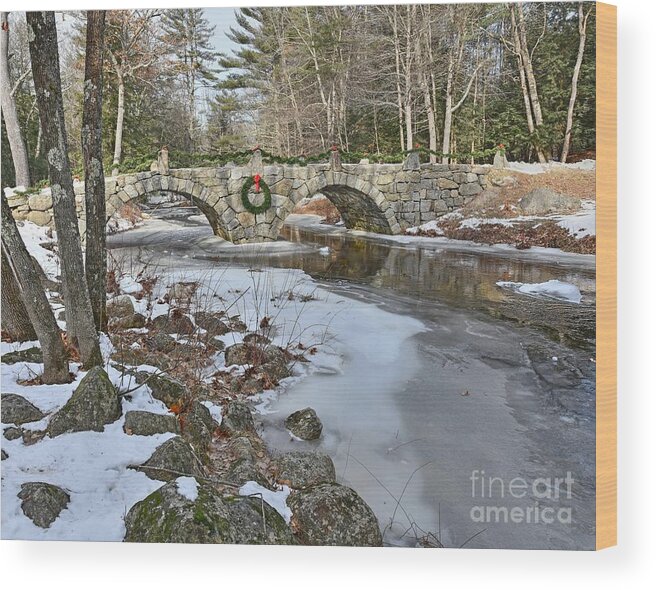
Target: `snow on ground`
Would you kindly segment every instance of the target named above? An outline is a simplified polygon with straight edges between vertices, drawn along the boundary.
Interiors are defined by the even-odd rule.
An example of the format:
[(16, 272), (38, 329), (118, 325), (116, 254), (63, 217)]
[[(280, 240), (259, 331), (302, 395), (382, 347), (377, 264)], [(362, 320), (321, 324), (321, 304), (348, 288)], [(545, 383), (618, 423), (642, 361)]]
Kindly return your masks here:
[[(137, 387), (133, 380), (123, 378), (115, 368), (106, 367), (113, 383), (124, 391), (134, 389), (122, 402), (123, 416), (115, 423), (107, 425), (103, 432), (80, 432), (63, 434), (52, 439), (48, 437), (27, 447), (20, 438), (12, 441), (2, 439), (2, 447), (9, 456), (2, 463), (2, 539), (109, 541), (121, 541), (124, 535), (123, 519), (130, 507), (160, 487), (162, 482), (149, 479), (146, 475), (127, 466), (144, 463), (159, 445), (174, 435), (169, 433), (147, 437), (124, 434), (123, 429), (125, 413), (130, 410), (143, 410), (156, 413), (167, 413), (166, 407), (151, 396), (147, 386)], [(83, 377), (84, 372), (78, 372), (75, 380), (72, 384), (20, 386), (15, 379), (24, 377), (26, 369), (40, 372), (42, 365), (18, 363), (10, 366), (2, 364), (2, 391), (20, 394), (45, 412), (53, 413), (65, 404)], [(48, 529), (41, 529), (23, 514), (18, 496), (21, 484), (27, 482), (46, 482), (62, 487), (71, 497), (69, 505)], [(28, 429), (42, 429), (47, 423), (47, 418), (39, 422), (22, 425)]]
[(583, 201), (581, 211), (568, 215), (554, 216), (553, 219), (557, 221), (558, 225), (568, 230), (570, 234), (579, 239), (589, 235), (596, 235), (596, 205), (594, 201)]
[(509, 162), (506, 169), (527, 174), (538, 174), (552, 170), (562, 169), (594, 171), (596, 168), (596, 160), (589, 159), (574, 163), (563, 163), (552, 161), (545, 164), (520, 162)]
[(281, 515), (287, 524), (291, 522), (292, 513), (291, 509), (287, 506), (286, 501), (290, 493), (290, 488), (285, 485), (281, 486), (277, 491), (272, 491), (253, 481), (247, 481), (239, 490), (240, 496), (254, 496), (261, 498)]
[(60, 273), (59, 259), (52, 251), (42, 246), (43, 243), (48, 243), (56, 241), (56, 232), (46, 227), (40, 226), (28, 221), (18, 222), (19, 231), (29, 252), (38, 262), (50, 279), (55, 279)]
[(572, 284), (556, 280), (550, 280), (543, 283), (533, 283), (535, 284), (514, 282), (502, 281), (496, 282), (497, 286), (504, 288), (508, 288), (519, 293), (535, 296), (540, 296), (576, 303), (580, 303), (582, 298), (579, 288)]

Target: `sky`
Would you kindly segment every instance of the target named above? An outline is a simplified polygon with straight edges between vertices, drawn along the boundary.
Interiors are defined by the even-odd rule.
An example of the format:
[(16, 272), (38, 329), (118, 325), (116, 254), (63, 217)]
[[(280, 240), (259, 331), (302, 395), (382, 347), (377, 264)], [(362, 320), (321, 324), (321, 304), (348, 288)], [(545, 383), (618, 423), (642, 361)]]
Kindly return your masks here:
[(234, 15), (234, 8), (206, 8), (204, 11), (205, 16), (210, 23), (216, 27), (213, 36), (213, 43), (216, 50), (224, 53), (229, 52), (236, 46), (233, 42), (227, 38), (225, 34), (231, 26), (236, 26), (236, 21)]

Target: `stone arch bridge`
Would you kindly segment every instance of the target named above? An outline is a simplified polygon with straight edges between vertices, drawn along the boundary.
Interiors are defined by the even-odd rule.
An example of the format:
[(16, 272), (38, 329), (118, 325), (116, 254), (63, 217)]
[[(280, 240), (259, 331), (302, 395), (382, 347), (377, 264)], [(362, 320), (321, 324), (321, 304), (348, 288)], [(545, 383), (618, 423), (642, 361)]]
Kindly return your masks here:
[[(403, 164), (341, 164), (338, 151), (333, 153), (329, 162), (303, 165), (263, 165), (260, 153), (256, 150), (247, 165), (180, 169), (168, 169), (167, 158), (161, 155), (148, 172), (121, 175), (105, 179), (108, 219), (126, 203), (144, 198), (151, 194), (176, 193), (189, 199), (207, 218), (215, 234), (234, 243), (262, 242), (276, 240), (286, 218), (302, 199), (321, 193), (331, 201), (339, 211), (347, 228), (390, 234), (401, 234), (407, 227), (428, 222), (465, 204), (486, 187), (487, 167), (462, 165), (420, 164), (417, 154), (411, 153)], [(50, 225), (52, 221), (52, 201), (47, 190), (33, 195), (16, 194), (8, 198), (16, 218), (30, 220), (40, 225)], [(246, 180), (258, 173), (270, 187), (272, 204), (267, 211), (256, 215), (246, 210), (242, 203), (242, 188)], [(75, 183), (75, 191), (81, 230), (85, 230), (84, 183)], [(251, 190), (251, 201), (256, 205), (263, 196)]]

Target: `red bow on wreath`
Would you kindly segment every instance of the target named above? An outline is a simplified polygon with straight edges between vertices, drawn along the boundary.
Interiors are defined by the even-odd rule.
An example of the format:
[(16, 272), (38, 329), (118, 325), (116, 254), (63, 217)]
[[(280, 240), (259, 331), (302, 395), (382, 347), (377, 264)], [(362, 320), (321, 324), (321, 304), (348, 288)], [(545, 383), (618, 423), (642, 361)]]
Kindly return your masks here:
[(255, 174), (253, 178), (255, 185), (255, 191), (256, 193), (260, 193), (260, 185), (261, 177), (259, 174)]

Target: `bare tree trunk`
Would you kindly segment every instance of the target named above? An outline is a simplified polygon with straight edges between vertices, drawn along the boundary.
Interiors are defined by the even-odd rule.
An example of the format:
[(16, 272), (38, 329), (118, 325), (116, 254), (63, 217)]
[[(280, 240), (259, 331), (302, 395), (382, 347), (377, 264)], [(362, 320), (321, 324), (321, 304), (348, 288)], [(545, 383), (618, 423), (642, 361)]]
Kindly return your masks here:
[(14, 95), (10, 91), (12, 85), (10, 77), (8, 52), (9, 40), (9, 32), (8, 13), (3, 11), (0, 15), (1, 26), (0, 37), (0, 67), (1, 107), (15, 172), (15, 185), (29, 187), (30, 183), (29, 163), (26, 145), (20, 127)]
[(1, 296), (1, 325), (3, 336), (8, 336), (11, 340), (20, 342), (36, 340), (37, 336), (22, 299), (20, 288), (5, 252), (4, 246), (1, 249), (1, 284), (0, 288)]
[(125, 111), (125, 81), (122, 75), (118, 73), (118, 88), (117, 111), (117, 117), (115, 135), (115, 144), (112, 165), (112, 176), (117, 176), (119, 172), (119, 166), (121, 161), (122, 151), (122, 142)]
[(447, 76), (447, 81), (445, 93), (445, 107), (442, 146), (442, 164), (448, 164), (449, 160), (450, 144), (452, 122), (453, 110), (452, 104), (453, 102), (453, 85), (454, 69), (453, 58), (450, 57)]
[(403, 151), (405, 146), (404, 131), (404, 125), (403, 102), (401, 86), (401, 53), (399, 41), (399, 34), (397, 12), (397, 6), (392, 6), (393, 16), (390, 20), (392, 25), (395, 53), (396, 83), (397, 97), (398, 119), (401, 151)]
[(100, 331), (105, 330), (107, 325), (106, 308), (106, 270), (107, 264), (105, 243), (106, 239), (105, 219), (106, 215), (105, 192), (105, 182), (102, 158), (102, 81), (105, 11), (87, 11), (87, 29), (82, 136), (82, 148), (85, 172), (86, 238), (86, 257), (85, 272), (96, 329)]
[[(519, 53), (520, 59), (520, 69), (523, 68), (523, 75), (520, 70), (520, 74), (525, 103), (528, 98), (533, 116), (534, 127), (534, 131), (528, 130), (532, 133), (538, 129), (543, 123), (543, 119), (536, 81), (532, 66), (532, 60), (528, 48), (525, 24), (523, 14), (523, 7), (520, 2), (515, 6), (517, 13), (517, 19), (515, 22), (515, 16), (514, 9), (511, 5), (511, 18), (513, 22), (513, 28), (515, 33), (516, 49)], [(540, 163), (546, 163), (547, 160), (541, 147), (536, 145), (536, 150)]]
[[(429, 83), (426, 74), (424, 74), (422, 87), (424, 95), (424, 100), (428, 125), (429, 139), (429, 149), (433, 152), (437, 151), (437, 131), (435, 121), (435, 113), (432, 100)], [(436, 154), (431, 153), (429, 159), (430, 163), (436, 163)]]
[(78, 346), (83, 365), (88, 368), (102, 363), (98, 337), (94, 323), (89, 293), (85, 278), (82, 250), (75, 205), (75, 197), (68, 153), (61, 86), (56, 26), (54, 12), (27, 12), (27, 23), (31, 33), (29, 45), (33, 76), (49, 169), (49, 177), (52, 189), (54, 219), (59, 243), (66, 312), (70, 341)]
[(585, 50), (587, 22), (591, 7), (584, 16), (583, 7), (583, 3), (579, 3), (578, 14), (579, 44), (577, 58), (573, 72), (571, 87), (571, 93), (568, 107), (566, 128), (560, 160), (565, 163), (567, 159), (570, 147), (572, 131), (574, 110), (577, 96), (578, 80)]
[[(21, 292), (21, 298), (31, 323), (40, 343), (43, 355), (44, 365), (44, 372), (42, 376), (42, 382), (46, 384), (59, 383), (65, 383), (69, 381), (69, 374), (67, 356), (60, 332), (47, 299), (32, 259), (20, 235), (4, 193), (1, 197), (2, 243), (6, 249), (4, 253), (11, 264)], [(3, 307), (6, 284), (2, 284)], [(3, 256), (3, 268), (7, 259)]]

